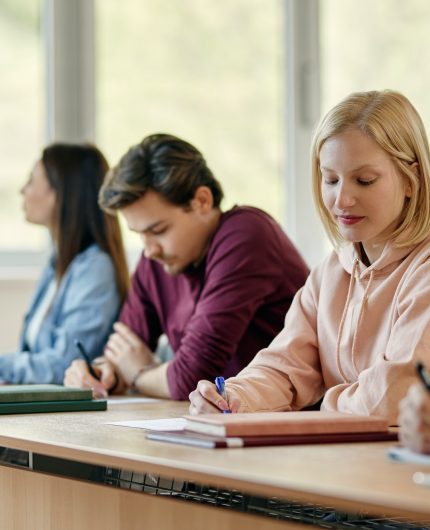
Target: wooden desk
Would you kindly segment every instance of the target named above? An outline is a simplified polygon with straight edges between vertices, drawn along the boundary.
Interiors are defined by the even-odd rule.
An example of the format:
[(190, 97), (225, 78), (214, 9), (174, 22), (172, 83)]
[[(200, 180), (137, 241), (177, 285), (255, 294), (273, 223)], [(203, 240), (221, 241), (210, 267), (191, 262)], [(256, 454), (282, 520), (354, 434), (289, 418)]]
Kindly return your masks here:
[[(320, 504), (354, 512), (364, 511), (387, 517), (405, 517), (415, 520), (430, 521), (430, 490), (413, 484), (411, 477), (418, 466), (394, 463), (385, 456), (389, 443), (365, 444), (340, 444), (211, 450), (147, 441), (143, 430), (107, 425), (111, 421), (179, 416), (187, 412), (187, 404), (166, 401), (148, 404), (115, 404), (106, 412), (97, 412), (0, 416), (0, 446), (92, 464), (155, 474), (224, 488), (233, 489), (260, 496), (275, 496)], [(205, 530), (219, 529), (264, 528), (269, 530), (281, 528), (294, 529), (308, 528), (294, 523), (286, 523), (243, 513), (162, 497), (127, 491), (67, 478), (0, 466), (0, 529), (81, 529), (102, 530), (149, 528), (179, 530), (183, 528)]]

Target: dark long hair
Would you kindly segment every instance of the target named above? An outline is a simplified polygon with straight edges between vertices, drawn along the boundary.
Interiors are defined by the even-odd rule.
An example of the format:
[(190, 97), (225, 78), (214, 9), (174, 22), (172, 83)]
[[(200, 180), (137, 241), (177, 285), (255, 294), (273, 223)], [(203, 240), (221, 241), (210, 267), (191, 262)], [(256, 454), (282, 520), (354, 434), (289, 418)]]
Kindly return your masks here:
[(61, 279), (73, 259), (92, 244), (95, 243), (110, 256), (114, 265), (118, 288), (122, 301), (128, 291), (129, 279), (127, 264), (118, 219), (103, 212), (98, 205), (98, 195), (105, 175), (108, 170), (108, 164), (102, 153), (95, 146), (88, 144), (76, 144), (56, 143), (44, 148), (42, 155), (42, 161), (50, 186), (55, 190), (57, 199), (54, 222), (54, 232), (57, 244), (56, 277)]

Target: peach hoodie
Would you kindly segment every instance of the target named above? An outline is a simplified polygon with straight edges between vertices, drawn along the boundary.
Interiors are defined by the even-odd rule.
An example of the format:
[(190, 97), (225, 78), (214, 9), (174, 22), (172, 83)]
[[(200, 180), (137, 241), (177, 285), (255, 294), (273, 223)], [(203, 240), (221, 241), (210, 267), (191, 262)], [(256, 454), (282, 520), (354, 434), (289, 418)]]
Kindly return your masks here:
[(312, 272), (305, 285), (297, 294), (286, 317), (284, 328), (267, 348), (260, 351), (251, 363), (236, 376), (227, 380), (228, 394), (240, 398), (242, 411), (297, 410), (311, 405), (323, 398), (321, 409), (386, 416), (392, 425), (397, 423), (398, 403), (411, 383), (416, 380), (414, 365), (418, 359), (430, 365), (430, 236), (418, 245), (406, 248), (394, 248), (390, 243), (386, 244), (380, 258), (367, 268), (359, 259), (352, 244), (332, 254)]

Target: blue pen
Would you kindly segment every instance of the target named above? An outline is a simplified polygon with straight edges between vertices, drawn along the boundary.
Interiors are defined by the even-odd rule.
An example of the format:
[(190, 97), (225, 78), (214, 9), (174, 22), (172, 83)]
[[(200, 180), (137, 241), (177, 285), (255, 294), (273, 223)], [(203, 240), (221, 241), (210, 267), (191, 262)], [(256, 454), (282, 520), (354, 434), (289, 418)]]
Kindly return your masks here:
[[(225, 382), (224, 377), (220, 376), (219, 376), (215, 378), (215, 385), (218, 393), (227, 403), (228, 405), (228, 402), (225, 390)], [(232, 411), (228, 410), (223, 410), (223, 413), (229, 413)]]

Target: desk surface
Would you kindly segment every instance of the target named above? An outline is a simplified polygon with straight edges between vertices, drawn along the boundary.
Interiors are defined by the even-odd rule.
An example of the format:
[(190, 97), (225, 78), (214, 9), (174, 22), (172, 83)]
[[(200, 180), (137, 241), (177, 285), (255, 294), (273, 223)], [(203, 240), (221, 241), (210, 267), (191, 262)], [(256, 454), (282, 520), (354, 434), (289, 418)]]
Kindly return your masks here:
[(234, 488), (262, 496), (277, 496), (331, 505), (339, 509), (364, 510), (375, 514), (430, 519), (430, 489), (414, 485), (412, 475), (420, 466), (390, 462), (385, 452), (390, 443), (372, 443), (335, 444), (210, 450), (145, 440), (145, 430), (108, 425), (109, 421), (162, 418), (181, 416), (187, 412), (188, 404), (162, 401), (156, 403), (111, 405), (107, 412), (60, 413), (1, 416), (0, 445), (83, 462), (157, 474), (227, 488)]

